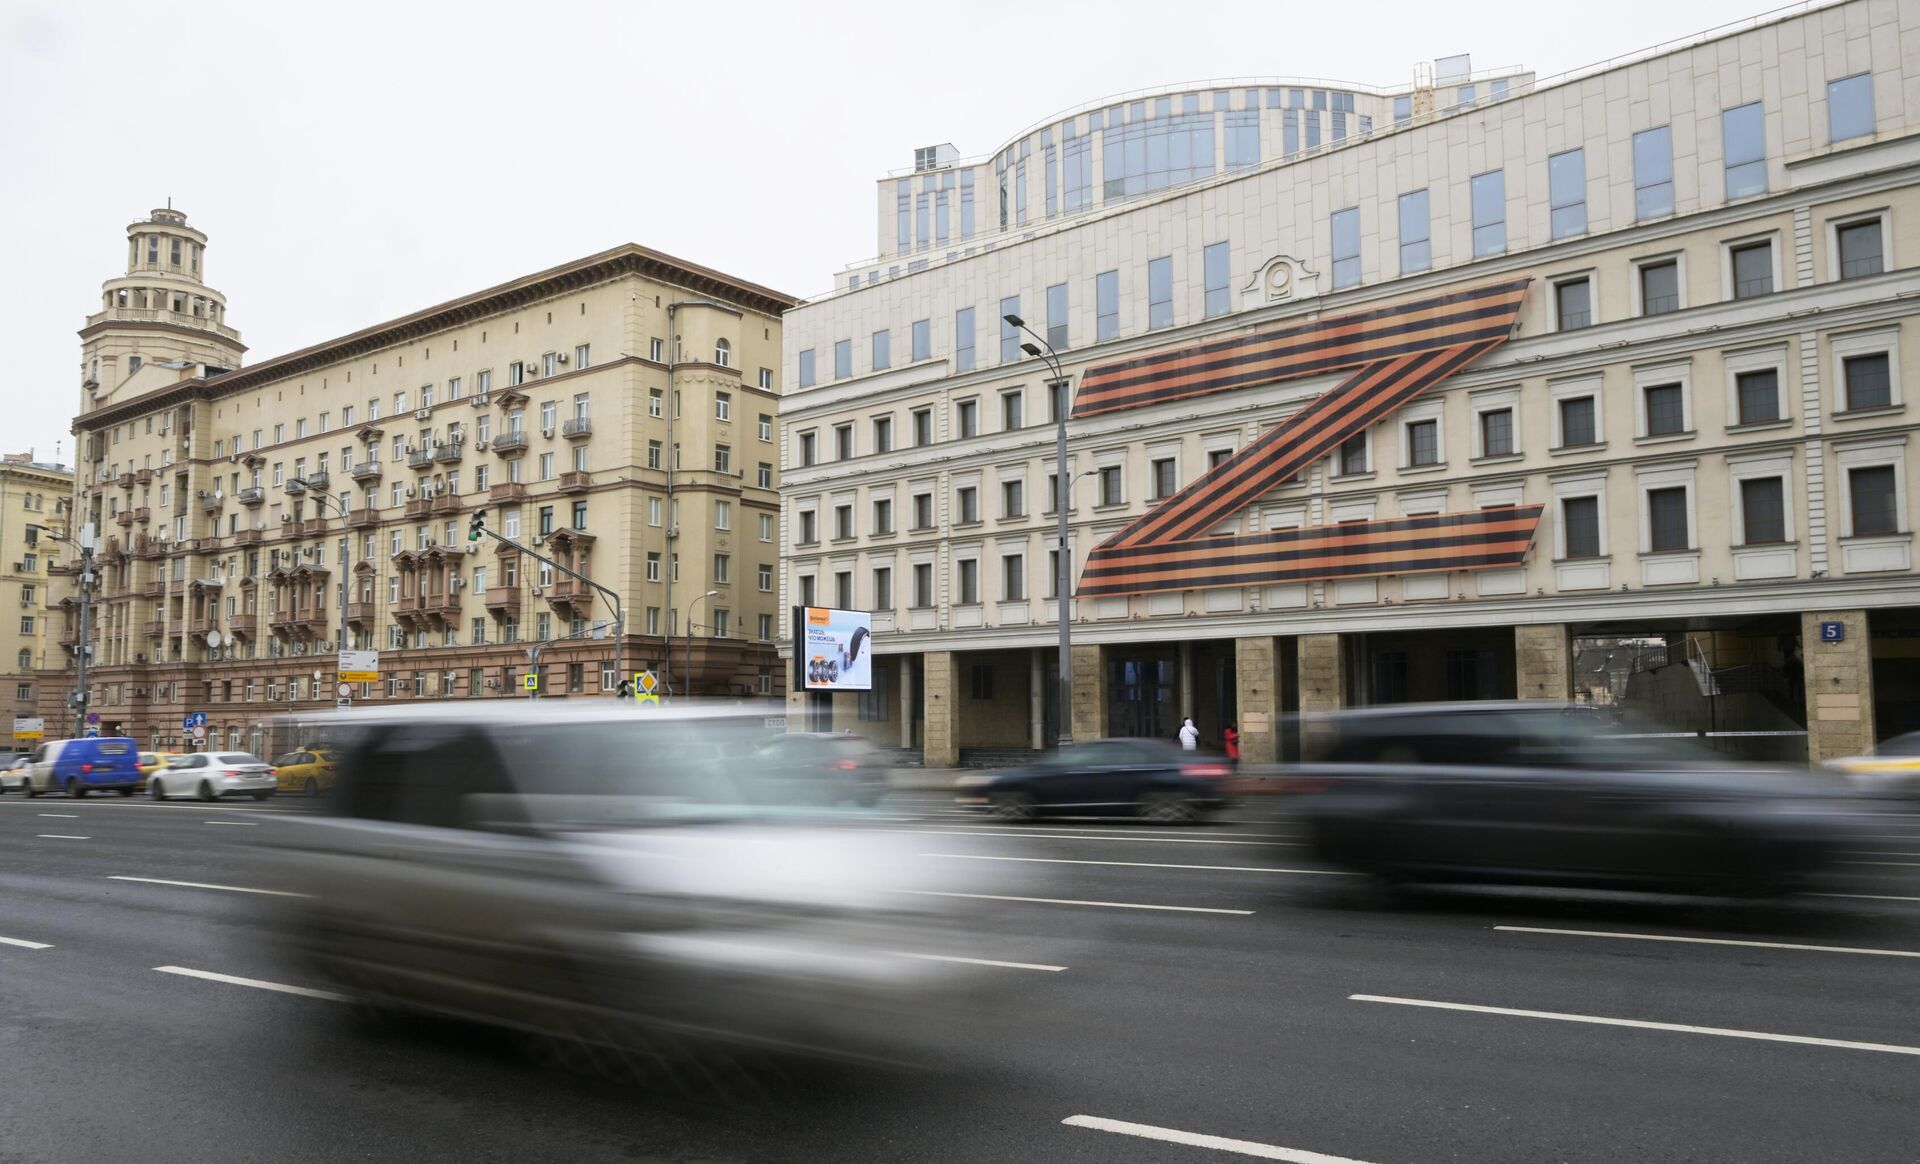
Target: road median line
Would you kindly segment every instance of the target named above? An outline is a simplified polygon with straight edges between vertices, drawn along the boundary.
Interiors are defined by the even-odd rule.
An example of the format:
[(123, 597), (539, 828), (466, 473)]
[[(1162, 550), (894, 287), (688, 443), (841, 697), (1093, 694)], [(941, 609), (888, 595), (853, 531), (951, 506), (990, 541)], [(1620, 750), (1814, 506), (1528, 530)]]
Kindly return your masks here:
[(217, 884), (121, 875), (109, 875), (106, 879), (128, 882), (262, 895), (296, 898), (308, 898), (313, 895), (303, 893), (259, 888), (230, 886)]
[(239, 986), (336, 1002), (348, 1001), (347, 997), (331, 991), (229, 975), (183, 967), (169, 965), (152, 968), (158, 972)]
[(1224, 1152), (1255, 1158), (1283, 1161), (1289, 1164), (1368, 1164), (1357, 1159), (1236, 1139), (1086, 1115), (1075, 1115), (1062, 1120), (1063, 1125)]
[(1520, 933), (1723, 946), (1913, 958), (1920, 958), (1920, 951), (1879, 948), (1863, 948), (1672, 935), (1661, 935), (1627, 932), (1496, 925), (1492, 928), (1499, 932)]
[(1082, 900), (922, 890), (905, 890), (911, 895), (1024, 903), (1031, 903), (1155, 911), (1181, 912), (1221, 915), (1250, 916), (1255, 912), (1250, 910)]

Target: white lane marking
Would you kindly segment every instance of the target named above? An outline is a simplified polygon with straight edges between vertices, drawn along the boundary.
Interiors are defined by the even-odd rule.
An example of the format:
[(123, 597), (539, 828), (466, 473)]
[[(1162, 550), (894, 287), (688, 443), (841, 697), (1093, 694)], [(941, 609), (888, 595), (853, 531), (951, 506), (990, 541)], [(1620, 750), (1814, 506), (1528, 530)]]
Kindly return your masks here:
[(1859, 866), (1904, 867), (1911, 867), (1920, 868), (1920, 862), (1882, 861), (1843, 861), (1839, 864)]
[(48, 813), (40, 813), (39, 816), (45, 818), (72, 819), (79, 819), (79, 814)]
[(1027, 903), (1055, 904), (1096, 907), (1245, 916), (1251, 916), (1254, 911), (1246, 910), (1080, 900), (920, 890), (902, 891), (914, 895)]
[(58, 834), (36, 834), (37, 837), (43, 839), (74, 839), (79, 840), (92, 839), (90, 836), (80, 835)]
[(239, 887), (215, 884), (119, 875), (110, 875), (107, 879), (122, 881), (255, 894), (299, 898), (306, 898), (313, 895), (303, 893), (247, 887)]
[(1501, 932), (1622, 939), (1662, 942), (1805, 951), (1920, 958), (1920, 952), (1882, 948), (1864, 948), (1788, 943), (1607, 931), (1496, 925), (1493, 929)]
[(1252, 832), (1231, 827), (1215, 828), (1198, 828), (1190, 826), (1162, 826), (1146, 825), (1133, 828), (1124, 828), (1089, 826), (1084, 828), (1074, 828), (1070, 834), (1060, 830), (1064, 835), (1111, 835), (1120, 838), (1155, 840), (1177, 837), (1194, 836), (1198, 839), (1211, 839), (1204, 834), (1228, 834), (1223, 839), (1248, 837), (1282, 839), (1295, 837), (1299, 834)]
[(1215, 865), (1158, 863), (994, 856), (971, 854), (937, 853), (920, 853), (919, 856), (926, 857), (1032, 863), (1195, 870), (1236, 871), (1260, 873), (1345, 876), (1360, 876), (1361, 874), (1343, 871), (1270, 867), (1250, 867)]
[(1263, 846), (1268, 842), (1206, 838), (1130, 836), (1119, 837), (1081, 833), (1052, 833), (1032, 831), (1003, 832), (980, 829), (903, 829), (884, 831), (936, 835), (974, 836), (1022, 839), (1060, 839), (1114, 842), (1206, 844), (1223, 845)]
[(1348, 995), (1350, 1000), (1416, 1007), (1583, 1023), (1798, 1044), (1920, 1056), (1920, 1047), (1833, 1039), (1651, 1021), (1533, 1010), (1363, 994)]
[(901, 956), (921, 960), (999, 968), (1052, 972), (1061, 972), (1067, 970), (1067, 966), (1039, 964), (912, 952), (900, 952)]
[(0, 945), (5, 945), (35, 950), (51, 948), (51, 944), (11, 938), (0, 937)]
[(1235, 1139), (1085, 1115), (1076, 1115), (1061, 1121), (1065, 1125), (1232, 1153), (1250, 1157), (1288, 1162), (1292, 1164), (1367, 1164), (1356, 1159)]
[(203, 821), (202, 823), (208, 825), (243, 827), (258, 827), (257, 822), (235, 821), (215, 820), (217, 821)]
[(159, 972), (194, 978), (331, 1001), (342, 1002), (347, 1001), (346, 997), (338, 993), (327, 991), (176, 966), (162, 966), (153, 968)]
[(1884, 901), (1913, 902), (1920, 902), (1920, 896), (1908, 896), (1840, 893), (1808, 893), (1809, 896), (1832, 898)]

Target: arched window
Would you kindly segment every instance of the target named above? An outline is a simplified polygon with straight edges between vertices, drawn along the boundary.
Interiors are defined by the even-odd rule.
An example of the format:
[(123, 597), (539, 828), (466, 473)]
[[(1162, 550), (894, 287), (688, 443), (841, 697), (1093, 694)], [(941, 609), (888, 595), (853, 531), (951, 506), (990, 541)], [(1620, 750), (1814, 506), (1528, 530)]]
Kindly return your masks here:
[(725, 339), (718, 339), (715, 346), (715, 363), (724, 367), (731, 365), (731, 344)]
[(25, 671), (31, 669), (31, 650), (24, 648), (19, 651), (18, 658), (18, 670)]

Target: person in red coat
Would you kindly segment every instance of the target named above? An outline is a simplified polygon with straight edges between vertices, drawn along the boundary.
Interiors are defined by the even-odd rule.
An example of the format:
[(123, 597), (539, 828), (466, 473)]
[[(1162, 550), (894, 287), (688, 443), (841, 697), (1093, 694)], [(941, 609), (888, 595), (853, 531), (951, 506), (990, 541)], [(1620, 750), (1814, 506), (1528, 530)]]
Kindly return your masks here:
[(1224, 732), (1224, 743), (1226, 756), (1231, 763), (1237, 764), (1240, 758), (1239, 734), (1234, 724), (1230, 722), (1226, 726)]

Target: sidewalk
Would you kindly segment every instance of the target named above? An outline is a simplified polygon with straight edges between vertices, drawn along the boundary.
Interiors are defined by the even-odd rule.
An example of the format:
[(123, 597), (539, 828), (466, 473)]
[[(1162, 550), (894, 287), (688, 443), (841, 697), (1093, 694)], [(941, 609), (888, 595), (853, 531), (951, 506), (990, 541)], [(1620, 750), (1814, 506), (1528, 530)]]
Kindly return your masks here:
[(960, 776), (970, 774), (989, 774), (994, 770), (988, 769), (937, 768), (897, 768), (889, 771), (889, 788), (896, 791), (931, 791), (952, 792)]

